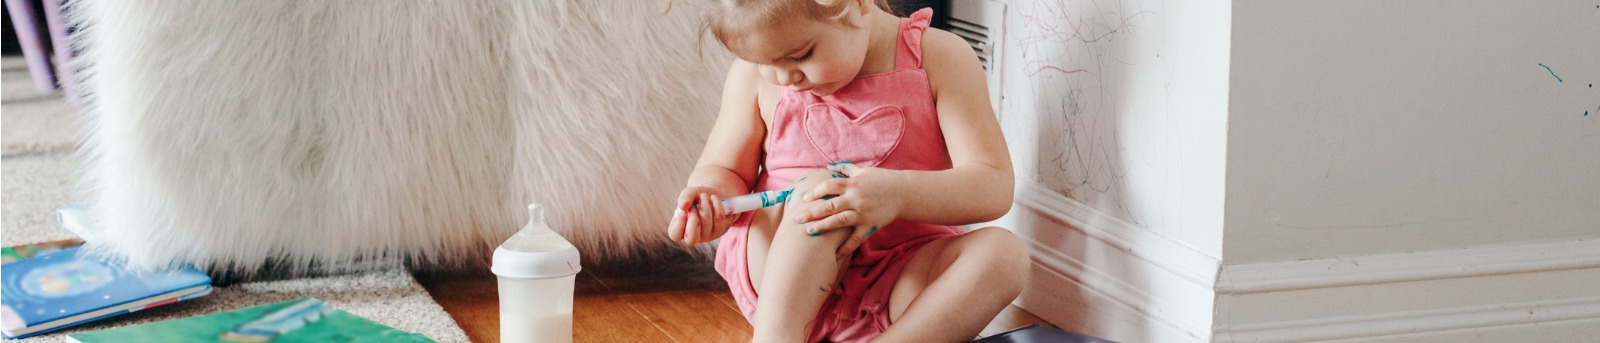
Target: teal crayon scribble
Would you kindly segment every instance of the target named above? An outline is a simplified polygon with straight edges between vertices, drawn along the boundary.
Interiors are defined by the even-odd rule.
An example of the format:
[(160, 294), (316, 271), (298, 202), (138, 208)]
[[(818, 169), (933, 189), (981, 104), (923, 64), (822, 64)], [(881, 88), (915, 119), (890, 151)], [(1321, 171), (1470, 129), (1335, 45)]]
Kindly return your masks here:
[(855, 163), (848, 161), (838, 161), (840, 162), (831, 163), (827, 165), (826, 169), (834, 172), (835, 178), (839, 178), (840, 173), (844, 171), (841, 166), (848, 165), (855, 166)]
[(1546, 69), (1558, 82), (1563, 83), (1565, 82), (1557, 75), (1553, 71), (1550, 67), (1542, 63), (1537, 64)]
[(793, 192), (793, 188), (787, 189), (780, 192), (775, 196), (765, 192), (761, 194), (762, 206), (765, 207), (776, 205), (780, 203), (784, 203)]

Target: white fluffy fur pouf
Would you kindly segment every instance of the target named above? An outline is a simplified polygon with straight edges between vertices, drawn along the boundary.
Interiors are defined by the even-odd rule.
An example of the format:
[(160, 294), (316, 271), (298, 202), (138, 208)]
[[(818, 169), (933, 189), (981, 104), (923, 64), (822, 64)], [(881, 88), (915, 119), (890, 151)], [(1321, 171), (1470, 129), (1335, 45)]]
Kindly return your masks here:
[(543, 203), (550, 224), (581, 249), (587, 262), (647, 256), (677, 248), (663, 236), (673, 199), (701, 149), (715, 114), (728, 57), (710, 40), (697, 46), (701, 11), (680, 5), (665, 14), (655, 1), (121, 0), (76, 0), (67, 6), (76, 25), (88, 125), (83, 177), (90, 216), (101, 229), (89, 246), (148, 268), (190, 263), (215, 271), (248, 274), (267, 264), (303, 271), (358, 262), (402, 260), (429, 267), (486, 261), (487, 254), (526, 221), (525, 205)]

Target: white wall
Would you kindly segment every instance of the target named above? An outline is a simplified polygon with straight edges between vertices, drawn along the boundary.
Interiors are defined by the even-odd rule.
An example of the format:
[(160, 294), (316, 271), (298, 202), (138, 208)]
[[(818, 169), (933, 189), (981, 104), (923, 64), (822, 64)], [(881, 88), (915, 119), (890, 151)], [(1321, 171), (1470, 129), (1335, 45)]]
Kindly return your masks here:
[(1214, 256), (1221, 255), (1224, 156), (1226, 136), (1229, 2), (1220, 0), (1175, 2), (1134, 0), (1099, 2), (1052, 0), (1016, 0), (1008, 3), (1003, 71), (1004, 87), (1000, 115), (1018, 175), (1132, 224)]
[(1592, 1), (1391, 1), (1245, 0), (1234, 1), (1224, 246), (1216, 293), (1213, 342), (1290, 342), (1349, 340), (1432, 342), (1495, 341), (1497, 336), (1529, 341), (1588, 341), (1600, 328), (1600, 206), (1600, 89), (1591, 85), (1600, 82), (1600, 5)]
[(1591, 85), (1600, 82), (1600, 5), (1592, 1), (1378, 1), (1236, 0), (1233, 18), (1231, 104), (1228, 129), (1226, 236), (1222, 257), (1231, 264), (1433, 250), (1509, 242), (1600, 236), (1600, 89)]
[(1017, 0), (1008, 2), (1001, 70), (1002, 93), (999, 113), (1018, 176), (1017, 205), (999, 224), (1013, 229), (1028, 242), (1035, 261), (1030, 286), (1016, 304), (1063, 328), (1126, 342), (1202, 341), (1209, 338), (1212, 325), (1212, 291), (1222, 247), (1230, 9), (1228, 1), (1113, 1)]
[(1002, 222), (1028, 240), (1035, 259), (1032, 284), (1018, 304), (1063, 327), (1122, 341), (1300, 342), (1339, 339), (1432, 342), (1508, 337), (1565, 342), (1600, 332), (1600, 227), (1600, 90), (1600, 16), (1600, 2), (1247, 0), (1206, 2), (1018, 0), (1009, 2), (1001, 116), (1020, 179), (1017, 206)]

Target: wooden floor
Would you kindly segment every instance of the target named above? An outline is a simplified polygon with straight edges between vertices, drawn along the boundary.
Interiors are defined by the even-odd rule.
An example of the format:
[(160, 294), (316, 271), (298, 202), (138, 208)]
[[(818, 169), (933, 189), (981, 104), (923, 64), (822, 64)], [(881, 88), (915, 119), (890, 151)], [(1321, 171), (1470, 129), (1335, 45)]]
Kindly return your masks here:
[[(634, 265), (586, 266), (576, 279), (574, 302), (574, 342), (748, 342), (752, 328), (740, 313), (724, 282), (707, 261), (682, 257), (663, 262)], [(470, 271), (446, 272), (418, 272), (414, 274), (419, 282), (465, 331), (472, 342), (489, 343), (498, 342), (498, 303), (496, 278), (487, 269)], [(1031, 324), (1050, 325), (1013, 305), (1004, 311), (983, 332), (984, 336)]]

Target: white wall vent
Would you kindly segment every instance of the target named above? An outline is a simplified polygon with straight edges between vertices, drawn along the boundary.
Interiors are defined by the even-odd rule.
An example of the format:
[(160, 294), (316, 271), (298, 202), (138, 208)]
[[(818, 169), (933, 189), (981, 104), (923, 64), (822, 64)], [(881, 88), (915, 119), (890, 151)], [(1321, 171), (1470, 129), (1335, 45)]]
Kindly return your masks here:
[(951, 0), (949, 24), (951, 32), (963, 38), (975, 50), (987, 76), (991, 105), (998, 116), (1003, 89), (1001, 64), (1003, 60), (1005, 4), (991, 0)]

